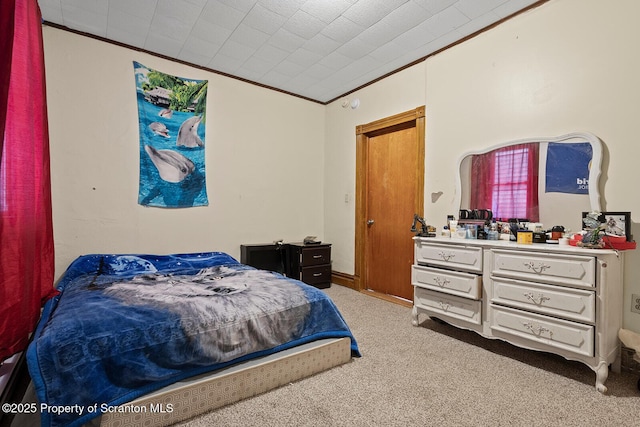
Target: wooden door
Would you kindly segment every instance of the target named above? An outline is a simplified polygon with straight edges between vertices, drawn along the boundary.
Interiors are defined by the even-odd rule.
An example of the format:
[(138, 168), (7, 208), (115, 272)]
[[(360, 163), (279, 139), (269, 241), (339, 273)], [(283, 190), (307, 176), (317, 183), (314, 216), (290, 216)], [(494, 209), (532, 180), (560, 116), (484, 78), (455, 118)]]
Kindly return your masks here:
[(387, 298), (413, 301), (413, 290), (411, 283), (411, 266), (413, 262), (413, 234), (410, 230), (414, 213), (422, 215), (424, 196), (424, 107), (415, 110), (358, 127), (358, 148), (357, 189), (356, 214), (358, 225), (356, 229), (356, 279), (359, 290), (366, 290)]

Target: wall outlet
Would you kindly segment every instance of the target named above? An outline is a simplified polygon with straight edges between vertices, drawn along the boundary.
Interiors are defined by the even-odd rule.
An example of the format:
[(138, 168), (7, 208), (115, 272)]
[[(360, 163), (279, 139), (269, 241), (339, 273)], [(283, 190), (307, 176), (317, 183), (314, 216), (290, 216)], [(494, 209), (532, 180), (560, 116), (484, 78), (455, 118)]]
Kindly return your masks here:
[(631, 312), (638, 313), (640, 314), (640, 295), (634, 294), (632, 294), (631, 308)]

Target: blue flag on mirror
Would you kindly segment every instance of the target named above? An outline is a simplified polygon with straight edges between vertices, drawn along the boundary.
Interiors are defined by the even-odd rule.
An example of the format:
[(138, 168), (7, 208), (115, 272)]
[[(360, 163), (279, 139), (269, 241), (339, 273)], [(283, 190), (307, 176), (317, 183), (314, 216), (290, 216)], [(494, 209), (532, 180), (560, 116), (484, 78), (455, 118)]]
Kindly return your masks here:
[(208, 81), (189, 79), (168, 75), (146, 67), (134, 61), (139, 124), (139, 136), (140, 170), (138, 203), (145, 206), (172, 208), (181, 208), (208, 205), (205, 174), (205, 118)]
[(556, 143), (550, 142), (547, 148), (546, 171), (546, 192), (553, 192), (577, 194), (589, 194), (589, 174), (592, 157), (592, 149), (591, 144), (587, 142), (571, 143)]

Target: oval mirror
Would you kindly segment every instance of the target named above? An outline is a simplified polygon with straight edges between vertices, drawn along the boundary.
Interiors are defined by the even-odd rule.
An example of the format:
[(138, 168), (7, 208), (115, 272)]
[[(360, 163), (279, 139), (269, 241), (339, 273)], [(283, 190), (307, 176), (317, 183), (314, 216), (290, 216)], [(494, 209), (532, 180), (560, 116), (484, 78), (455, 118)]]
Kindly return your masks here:
[(602, 143), (595, 135), (587, 133), (573, 133), (557, 137), (547, 138), (527, 138), (495, 145), (484, 150), (465, 153), (458, 161), (457, 205), (464, 212), (484, 212), (491, 210), (494, 218), (505, 221), (516, 218), (542, 223), (546, 230), (558, 224), (574, 231), (582, 229), (582, 212), (601, 210), (599, 186), (602, 158)]

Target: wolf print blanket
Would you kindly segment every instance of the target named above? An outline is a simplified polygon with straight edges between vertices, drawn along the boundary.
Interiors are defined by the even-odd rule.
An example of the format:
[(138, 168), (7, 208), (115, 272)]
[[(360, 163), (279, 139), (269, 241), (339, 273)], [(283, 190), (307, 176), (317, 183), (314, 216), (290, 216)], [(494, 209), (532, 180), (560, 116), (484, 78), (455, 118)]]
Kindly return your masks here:
[(256, 269), (239, 263), (227, 254), (215, 252), (195, 254), (158, 255), (87, 255), (74, 260), (57, 286), (60, 294), (47, 302), (26, 357), (39, 402), (47, 407), (78, 408), (65, 413), (42, 411), (42, 424), (47, 426), (80, 425), (99, 415), (102, 407), (122, 404), (179, 380), (322, 338), (335, 337), (351, 337), (353, 355), (359, 355), (357, 343), (334, 304), (322, 291), (276, 273)]

